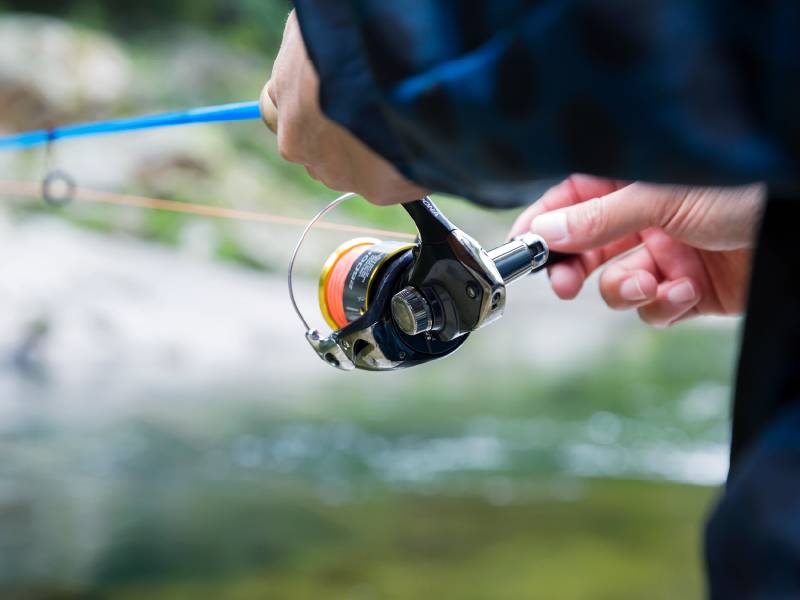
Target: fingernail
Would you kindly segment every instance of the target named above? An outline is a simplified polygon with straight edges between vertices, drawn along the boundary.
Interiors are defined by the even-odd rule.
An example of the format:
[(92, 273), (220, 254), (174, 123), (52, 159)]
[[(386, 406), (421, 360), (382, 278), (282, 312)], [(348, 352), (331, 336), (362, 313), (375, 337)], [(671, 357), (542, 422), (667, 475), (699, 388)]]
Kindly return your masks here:
[(693, 302), (696, 298), (696, 293), (694, 287), (691, 282), (685, 281), (669, 289), (667, 293), (667, 299), (674, 304), (687, 304)]
[(620, 294), (623, 299), (629, 301), (638, 301), (646, 299), (647, 296), (642, 288), (637, 276), (632, 276), (625, 280), (620, 287)]
[(567, 215), (563, 212), (551, 212), (540, 215), (533, 220), (530, 228), (532, 232), (542, 236), (547, 242), (557, 242), (564, 241), (568, 238)]

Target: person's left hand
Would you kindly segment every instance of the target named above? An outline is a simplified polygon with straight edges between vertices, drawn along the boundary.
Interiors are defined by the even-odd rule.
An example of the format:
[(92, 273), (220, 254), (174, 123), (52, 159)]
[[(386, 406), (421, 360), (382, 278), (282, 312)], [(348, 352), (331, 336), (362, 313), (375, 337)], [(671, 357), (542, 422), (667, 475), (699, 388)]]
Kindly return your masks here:
[(415, 200), (426, 195), (425, 191), (408, 180), (392, 165), (343, 128), (324, 116), (319, 106), (319, 79), (307, 53), (294, 10), (288, 19), (281, 48), (274, 64), (271, 79), (264, 88), (261, 98), (262, 107), (271, 101), (277, 109), (277, 131), (279, 152), (285, 160), (304, 165), (310, 176), (335, 190), (353, 192), (376, 204), (391, 204)]
[(551, 285), (558, 297), (567, 300), (575, 297), (592, 271), (607, 265), (599, 279), (600, 292), (605, 302), (613, 309), (637, 309), (641, 318), (654, 326), (666, 326), (691, 317), (708, 314), (725, 315), (739, 314), (744, 308), (750, 271), (752, 249), (765, 197), (765, 186), (758, 184), (733, 188), (707, 188), (620, 182), (583, 175), (573, 175), (547, 192), (518, 218), (511, 232), (511, 237), (529, 231), (541, 235), (554, 250), (576, 255), (549, 268)]

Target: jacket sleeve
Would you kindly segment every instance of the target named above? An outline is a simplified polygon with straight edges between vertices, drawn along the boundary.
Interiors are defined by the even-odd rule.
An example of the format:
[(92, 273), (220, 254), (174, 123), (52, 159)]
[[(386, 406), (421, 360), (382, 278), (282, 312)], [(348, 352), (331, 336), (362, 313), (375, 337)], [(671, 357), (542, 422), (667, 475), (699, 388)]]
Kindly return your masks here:
[(321, 103), (326, 113), (399, 167), (409, 177), (438, 191), (453, 193), (495, 206), (527, 202), (535, 182), (581, 172), (622, 179), (693, 184), (720, 185), (762, 181), (784, 188), (796, 187), (800, 178), (800, 32), (800, 5), (786, 0), (771, 3), (768, 10), (746, 1), (651, 0), (633, 3), (622, 0), (487, 0), (479, 1), (415, 0), (411, 2), (296, 0), (305, 41), (322, 79)]

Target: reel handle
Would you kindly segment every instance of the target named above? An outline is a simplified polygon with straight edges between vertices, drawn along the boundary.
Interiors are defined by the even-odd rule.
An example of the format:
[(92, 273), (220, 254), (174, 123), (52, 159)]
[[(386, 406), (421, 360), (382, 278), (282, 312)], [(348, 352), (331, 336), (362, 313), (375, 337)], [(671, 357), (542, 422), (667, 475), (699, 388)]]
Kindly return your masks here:
[(550, 251), (545, 240), (536, 234), (528, 233), (515, 237), (510, 241), (488, 252), (489, 256), (495, 264), (505, 284), (510, 283), (529, 274), (538, 272), (548, 267), (573, 257), (575, 255)]
[(575, 254), (566, 253), (555, 251), (550, 251), (548, 259), (546, 265), (548, 267), (559, 263), (564, 261), (575, 257)]

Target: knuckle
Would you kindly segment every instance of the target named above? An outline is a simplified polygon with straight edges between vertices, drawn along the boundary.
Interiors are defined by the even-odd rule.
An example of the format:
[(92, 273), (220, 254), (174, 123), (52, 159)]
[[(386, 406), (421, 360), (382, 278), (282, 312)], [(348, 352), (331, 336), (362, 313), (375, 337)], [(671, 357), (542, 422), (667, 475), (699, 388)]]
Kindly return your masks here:
[(392, 193), (381, 193), (377, 194), (373, 194), (371, 200), (369, 201), (380, 206), (388, 206), (397, 204), (408, 201), (416, 198), (416, 195), (400, 195)]
[(651, 219), (653, 223), (667, 230), (681, 227), (690, 211), (686, 211), (693, 205), (691, 201), (692, 189), (674, 185), (662, 185), (656, 187), (653, 192), (654, 202), (649, 203), (652, 211)]
[(387, 206), (393, 204), (392, 200), (382, 195), (371, 194), (364, 194), (364, 198), (370, 203), (377, 206)]
[(291, 149), (284, 145), (279, 145), (278, 148), (279, 154), (284, 161), (291, 162), (297, 162)]
[(607, 277), (601, 276), (599, 283), (599, 291), (602, 299), (610, 308), (615, 309), (620, 306), (619, 296), (613, 288), (613, 284)]
[(607, 204), (604, 198), (596, 198), (582, 204), (578, 217), (578, 225), (580, 232), (591, 239), (598, 237), (604, 232), (608, 224), (608, 215)]
[(601, 290), (601, 295), (603, 299), (607, 306), (613, 310), (625, 310), (633, 308), (630, 304), (620, 298), (618, 294), (613, 292), (605, 293)]
[(418, 193), (409, 186), (397, 186), (391, 185), (386, 182), (378, 182), (363, 190), (363, 197), (367, 199), (370, 203), (380, 206), (386, 206), (395, 204), (418, 197)]
[(343, 191), (346, 189), (351, 188), (350, 182), (346, 180), (346, 178), (339, 174), (337, 170), (326, 169), (325, 171), (320, 174), (321, 179), (326, 186), (337, 191)]
[(290, 136), (284, 135), (280, 135), (278, 141), (278, 151), (282, 159), (288, 162), (295, 163), (302, 163), (303, 161), (296, 143), (292, 140)]

